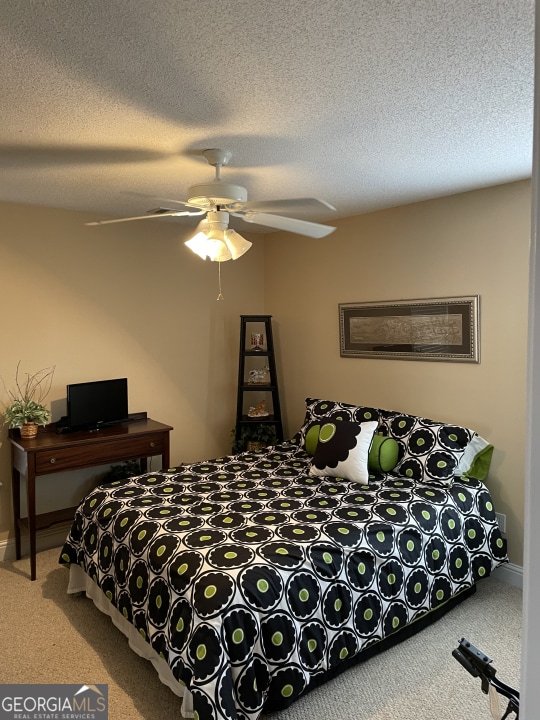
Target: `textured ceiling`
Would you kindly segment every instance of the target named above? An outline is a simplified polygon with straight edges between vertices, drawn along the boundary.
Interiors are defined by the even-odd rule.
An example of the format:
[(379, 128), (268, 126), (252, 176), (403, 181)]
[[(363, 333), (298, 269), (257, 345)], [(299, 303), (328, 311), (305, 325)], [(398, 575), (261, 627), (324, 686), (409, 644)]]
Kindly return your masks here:
[[(96, 217), (140, 215), (162, 203), (157, 198), (186, 199), (189, 185), (212, 180), (214, 171), (199, 154), (204, 148), (219, 147), (233, 151), (231, 163), (222, 173), (224, 179), (246, 186), (251, 200), (316, 196), (336, 206), (338, 218), (531, 176), (533, 102), (534, 0), (159, 0), (2, 0), (0, 7), (0, 200), (86, 211)], [(303, 218), (325, 221), (324, 213)], [(193, 218), (177, 218), (175, 222), (193, 224)]]

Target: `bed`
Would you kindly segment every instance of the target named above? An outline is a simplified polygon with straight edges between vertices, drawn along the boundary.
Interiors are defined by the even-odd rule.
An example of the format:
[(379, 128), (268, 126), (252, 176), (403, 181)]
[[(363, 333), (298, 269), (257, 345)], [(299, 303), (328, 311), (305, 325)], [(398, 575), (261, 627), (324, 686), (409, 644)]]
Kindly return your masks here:
[(255, 720), (264, 712), (286, 708), (303, 694), (374, 651), (416, 629), (473, 591), (477, 583), (508, 559), (485, 481), (493, 447), (472, 430), (403, 413), (308, 397), (303, 425), (292, 439), (258, 453), (247, 452), (137, 476), (98, 486), (81, 503), (59, 558), (70, 570), (68, 592), (85, 592), (127, 636), (132, 649), (152, 661), (162, 681), (183, 698), (179, 713), (189, 718)]

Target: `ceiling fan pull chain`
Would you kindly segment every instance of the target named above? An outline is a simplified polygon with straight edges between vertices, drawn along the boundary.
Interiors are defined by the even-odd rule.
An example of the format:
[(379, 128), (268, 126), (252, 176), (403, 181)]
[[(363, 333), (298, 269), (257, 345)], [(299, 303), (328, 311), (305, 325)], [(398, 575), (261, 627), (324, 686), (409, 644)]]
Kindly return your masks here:
[(219, 292), (217, 297), (217, 301), (224, 300), (224, 298), (221, 291), (221, 261), (218, 260), (218, 278)]

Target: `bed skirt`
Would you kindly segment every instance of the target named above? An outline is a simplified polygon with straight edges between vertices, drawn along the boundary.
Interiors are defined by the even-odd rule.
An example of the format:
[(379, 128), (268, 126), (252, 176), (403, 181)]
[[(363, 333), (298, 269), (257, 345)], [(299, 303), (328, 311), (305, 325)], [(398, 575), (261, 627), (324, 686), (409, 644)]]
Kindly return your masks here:
[(141, 657), (151, 662), (163, 684), (182, 700), (180, 711), (183, 717), (190, 719), (194, 717), (192, 697), (188, 688), (175, 679), (170, 668), (165, 661), (142, 637), (137, 630), (112, 604), (101, 590), (82, 569), (79, 565), (71, 564), (69, 570), (69, 582), (67, 592), (71, 594), (85, 593), (94, 603), (99, 610), (110, 617), (113, 623), (126, 638), (131, 649)]

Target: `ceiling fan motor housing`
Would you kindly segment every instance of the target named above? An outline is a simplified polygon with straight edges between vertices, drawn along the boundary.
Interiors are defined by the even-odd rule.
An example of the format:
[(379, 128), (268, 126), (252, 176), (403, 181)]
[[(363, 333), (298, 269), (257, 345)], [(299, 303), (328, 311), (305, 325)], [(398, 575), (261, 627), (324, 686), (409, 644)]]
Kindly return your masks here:
[(236, 202), (247, 202), (247, 188), (219, 180), (207, 183), (203, 183), (191, 186), (188, 193), (188, 203), (200, 207), (208, 207), (220, 205), (225, 205)]

